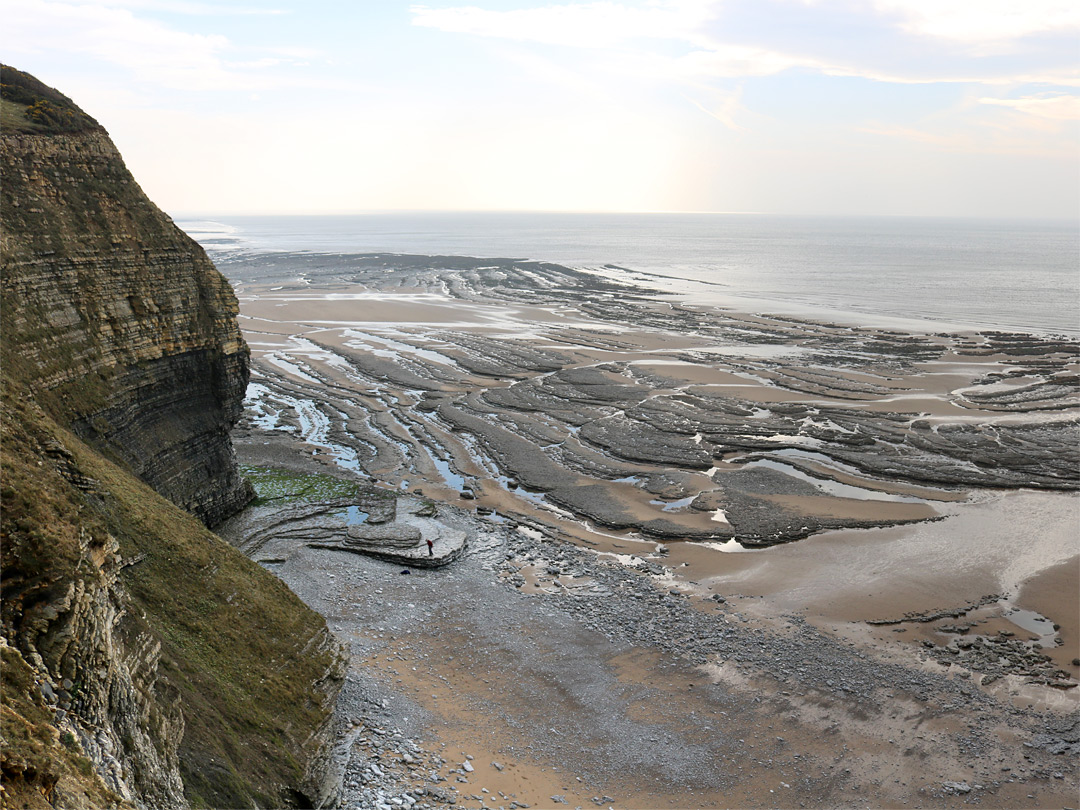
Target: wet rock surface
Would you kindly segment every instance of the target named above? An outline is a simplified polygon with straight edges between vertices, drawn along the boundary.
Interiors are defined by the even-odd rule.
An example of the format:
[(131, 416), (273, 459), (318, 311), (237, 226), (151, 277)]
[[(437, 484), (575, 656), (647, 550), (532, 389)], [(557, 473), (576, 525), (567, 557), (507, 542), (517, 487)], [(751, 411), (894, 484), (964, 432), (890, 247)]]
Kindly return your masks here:
[[(874, 510), (872, 490), (887, 491), (899, 481), (925, 487), (928, 507), (962, 487), (1027, 487), (1074, 491), (1080, 483), (1080, 434), (1077, 427), (1077, 346), (1069, 341), (992, 333), (977, 335), (915, 335), (735, 314), (676, 305), (657, 306), (644, 290), (601, 279), (596, 274), (538, 262), (382, 255), (325, 257), (284, 254), (272, 263), (240, 256), (221, 265), (234, 278), (249, 284), (291, 280), (299, 272), (308, 284), (359, 284), (386, 291), (401, 283), (479, 308), (513, 297), (517, 304), (564, 308), (578, 322), (552, 333), (551, 344), (462, 330), (348, 329), (335, 339), (324, 329), (300, 354), (290, 355), (287, 340), (280, 351), (258, 353), (245, 428), (256, 414), (284, 431), (324, 433), (323, 445), (348, 447), (357, 468), (377, 479), (405, 480), (407, 469), (451, 483), (440, 463), (461, 480), (456, 488), (481, 499), (510, 480), (589, 521), (654, 536), (731, 538), (758, 548), (843, 526), (884, 526), (927, 518), (928, 510)], [(699, 471), (695, 489), (726, 514), (728, 526), (693, 519), (693, 512), (650, 514), (642, 483), (651, 476)], [(768, 494), (806, 495), (812, 502), (760, 500), (737, 471), (764, 460), (776, 474)], [(929, 372), (954, 380), (949, 392), (925, 389)], [(828, 505), (836, 497), (872, 502), (858, 514), (851, 504)], [(976, 360), (985, 364), (982, 374), (970, 369)], [(612, 484), (627, 480), (640, 492)], [(849, 483), (841, 493), (831, 482)]]
[[(853, 806), (976, 801), (1022, 807), (1030, 790), (1062, 798), (1077, 785), (1074, 759), (1023, 743), (1052, 733), (1064, 710), (1017, 707), (1012, 696), (1030, 688), (1066, 698), (1068, 694), (1010, 671), (993, 681), (988, 661), (945, 640), (892, 634), (908, 624), (870, 629), (893, 636), (888, 646), (856, 642), (797, 610), (777, 616), (751, 595), (695, 579), (674, 558), (787, 544), (833, 529), (905, 526), (939, 519), (977, 487), (1076, 490), (1076, 344), (996, 335), (913, 335), (657, 303), (650, 293), (564, 267), (506, 259), (280, 255), (239, 258), (224, 265), (238, 287), (248, 335), (260, 335), (247, 407), (235, 440), (244, 463), (331, 470), (379, 489), (437, 503), (429, 519), (469, 537), (463, 556), (437, 571), (312, 546), (324, 541), (286, 532), (253, 554), (327, 618), (353, 655), (342, 729), (366, 729), (344, 760), (343, 806), (426, 804), (581, 806), (651, 806), (764, 805)], [(324, 283), (359, 289), (357, 303), (291, 301), (292, 285), (309, 293)], [(454, 325), (414, 325), (436, 298), (453, 313)], [(537, 308), (528, 324), (507, 325), (504, 303)], [(394, 743), (374, 760), (373, 728), (386, 730)], [(969, 619), (946, 604), (938, 623), (964, 624)], [(513, 773), (518, 795), (496, 778)]]
[(356, 496), (327, 500), (307, 501), (282, 507), (270, 505), (254, 507), (228, 521), (220, 529), (220, 535), (258, 560), (283, 559), (300, 544), (319, 549), (361, 554), (404, 565), (428, 568), (442, 567), (457, 559), (465, 550), (468, 539), (465, 532), (446, 526), (434, 518), (437, 513), (431, 502), (410, 498), (399, 498), (384, 490), (361, 490)]

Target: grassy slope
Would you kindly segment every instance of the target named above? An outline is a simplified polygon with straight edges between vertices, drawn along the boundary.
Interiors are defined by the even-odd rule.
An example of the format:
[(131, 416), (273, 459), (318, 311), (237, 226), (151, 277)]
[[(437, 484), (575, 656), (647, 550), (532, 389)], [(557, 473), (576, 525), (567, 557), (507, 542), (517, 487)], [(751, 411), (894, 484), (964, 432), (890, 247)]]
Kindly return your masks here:
[(36, 132), (44, 130), (44, 126), (35, 123), (26, 117), (26, 105), (17, 103), (4, 98), (0, 98), (0, 120), (5, 131), (13, 130), (19, 132)]
[[(36, 407), (21, 397), (12, 396), (6, 383), (0, 413), (0, 468), (4, 471), (0, 491), (0, 529), (3, 570), (3, 615), (5, 630), (21, 620), (24, 606), (40, 600), (50, 602), (62, 596), (69, 583), (80, 579), (93, 587), (101, 581), (100, 571), (80, 554), (79, 531), (81, 527), (91, 534), (101, 529), (83, 524), (78, 514), (83, 498), (42, 456), (39, 448), (49, 438)], [(64, 745), (54, 724), (54, 709), (46, 704), (36, 684), (34, 672), (14, 647), (2, 648), (3, 700), (0, 709), (0, 738), (5, 792), (3, 807), (51, 807), (57, 799), (61, 806), (81, 806), (77, 798), (87, 807), (113, 807), (119, 801), (105, 787), (75, 745)]]
[[(145, 553), (143, 561), (122, 570), (120, 577), (130, 597), (132, 618), (163, 642), (162, 670), (180, 693), (186, 727), (180, 754), (186, 793), (195, 807), (281, 806), (295, 797), (291, 790), (300, 784), (307, 755), (301, 745), (326, 716), (311, 686), (335, 666), (334, 654), (320, 649), (326, 628), (321, 618), (309, 611), (286, 586), (131, 475), (105, 459), (55, 423), (32, 404), (6, 395), (3, 406), (3, 513), (6, 586), (17, 589), (21, 583), (63, 582), (96, 575), (80, 559), (77, 538), (80, 532), (93, 537), (115, 536), (125, 559)], [(35, 448), (55, 437), (74, 455), (79, 472), (98, 481), (107, 495), (102, 499), (87, 495), (70, 485)]]
[(277, 806), (302, 779), (305, 755), (295, 741), (299, 729), (313, 731), (323, 719), (323, 707), (314, 702), (310, 687), (334, 665), (330, 653), (312, 654), (326, 628), (321, 618), (309, 611), (284, 584), (135, 479), (88, 451), (78, 454), (81, 465), (113, 494), (112, 522), (124, 556), (146, 553), (144, 561), (123, 571), (124, 584), (164, 642), (166, 672), (182, 693), (186, 731), (180, 754), (185, 785), (190, 797), (214, 806), (239, 806), (248, 795), (262, 805)]
[(32, 76), (9, 66), (0, 64), (0, 99), (3, 103), (0, 112), (5, 130), (34, 133), (77, 132), (100, 128), (98, 122), (79, 108), (71, 99)]

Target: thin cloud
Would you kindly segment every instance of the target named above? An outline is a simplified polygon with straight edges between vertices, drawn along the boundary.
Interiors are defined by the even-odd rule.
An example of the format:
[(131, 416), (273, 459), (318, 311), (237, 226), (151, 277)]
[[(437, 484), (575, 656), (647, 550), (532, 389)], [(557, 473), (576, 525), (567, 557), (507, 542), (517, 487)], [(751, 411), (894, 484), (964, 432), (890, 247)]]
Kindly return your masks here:
[(97, 5), (112, 8), (123, 8), (185, 14), (196, 16), (243, 16), (280, 15), (292, 13), (283, 9), (233, 5), (220, 3), (187, 2), (183, 0), (98, 0)]
[(828, 76), (862, 78), (892, 84), (923, 85), (936, 84), (962, 84), (996, 86), (1045, 85), (1064, 87), (1080, 87), (1080, 70), (1071, 69), (1041, 71), (1037, 73), (955, 74), (942, 72), (924, 76), (906, 75), (853, 66), (823, 66), (820, 71)]
[(1041, 33), (1080, 30), (1080, 5), (1072, 0), (957, 0), (875, 0), (874, 5), (879, 11), (899, 18), (899, 26), (908, 33), (972, 44), (1006, 42)]
[[(650, 70), (675, 78), (729, 78), (773, 75), (793, 67), (823, 67), (819, 61), (763, 48), (713, 41), (702, 33), (702, 25), (714, 15), (715, 2), (675, 2), (638, 8), (611, 2), (580, 3), (504, 11), (487, 10), (471, 6), (440, 9), (417, 6), (410, 8), (413, 24), (454, 33), (591, 49), (611, 48), (638, 40), (666, 40), (698, 48), (675, 58), (661, 56), (644, 48), (637, 49)], [(631, 64), (628, 72), (636, 72)]]
[(872, 125), (859, 128), (860, 132), (867, 134), (908, 140), (931, 145), (951, 151), (966, 152), (974, 150), (978, 144), (968, 135), (948, 134), (936, 133), (909, 127), (881, 125)]
[(866, 134), (918, 143), (933, 147), (940, 151), (967, 154), (1017, 155), (1073, 159), (1075, 154), (1055, 141), (1038, 140), (1034, 141), (1029, 137), (1016, 135), (1015, 131), (1006, 127), (993, 130), (984, 127), (975, 132), (951, 130), (947, 132), (938, 132), (912, 127), (882, 124), (872, 124), (859, 128), (859, 132)]
[(442, 30), (447, 32), (578, 47), (610, 47), (630, 40), (643, 38), (689, 40), (698, 26), (711, 15), (708, 2), (677, 2), (650, 5), (642, 8), (611, 2), (592, 3), (556, 5), (506, 11), (493, 11), (472, 6), (435, 9), (424, 6), (412, 6), (410, 12), (414, 25)]
[(503, 59), (518, 66), (525, 74), (545, 83), (562, 87), (568, 92), (577, 95), (589, 95), (599, 99), (606, 97), (607, 91), (586, 73), (572, 69), (560, 61), (545, 58), (541, 55), (524, 50), (506, 47), (496, 50)]
[(1080, 120), (1080, 97), (1065, 95), (1057, 96), (1036, 96), (1012, 99), (980, 98), (979, 104), (1009, 108), (1022, 113), (1056, 121), (1067, 121)]
[(701, 77), (730, 78), (774, 75), (795, 67), (825, 68), (823, 64), (816, 60), (759, 48), (736, 45), (722, 45), (707, 51), (695, 51), (678, 60), (678, 70), (688, 76)]
[[(955, 83), (992, 85), (1033, 84), (1080, 87), (1080, 73), (1071, 57), (1056, 66), (996, 65), (974, 58), (981, 48), (1034, 35), (1080, 29), (1080, 4), (1058, 0), (1029, 0), (1023, 4), (1008, 0), (876, 0), (856, 13), (878, 22), (884, 30), (901, 31), (894, 36), (952, 40), (970, 46), (960, 60), (935, 66), (922, 57), (896, 61), (893, 69), (871, 64), (867, 56), (836, 49), (817, 55), (794, 52), (791, 46), (770, 46), (766, 30), (755, 44), (727, 40), (719, 0), (686, 0), (637, 6), (616, 2), (565, 3), (504, 11), (465, 6), (436, 9), (420, 5), (410, 7), (412, 25), (472, 36), (622, 53), (627, 57), (610, 59), (605, 63), (642, 79), (645, 65), (656, 77), (692, 81), (770, 76), (798, 68), (813, 70), (827, 76), (854, 77), (895, 84)], [(803, 0), (826, 27), (838, 0)], [(808, 43), (813, 41), (814, 30), (807, 30)]]
[(718, 121), (731, 131), (744, 132), (748, 129), (741, 125), (735, 120), (737, 115), (741, 115), (746, 112), (741, 103), (742, 87), (727, 93), (716, 91), (711, 92), (712, 102), (707, 105), (688, 95), (682, 96), (688, 101), (704, 113)]
[(194, 34), (173, 29), (162, 23), (138, 16), (121, 3), (78, 4), (45, 0), (24, 0), (3, 4), (6, 46), (13, 53), (38, 53), (52, 51), (84, 55), (130, 70), (142, 82), (182, 90), (259, 90), (280, 83), (262, 73), (283, 63), (299, 64), (300, 54), (294, 56), (272, 49), (264, 49), (270, 56), (229, 61), (228, 56), (236, 50), (228, 38), (218, 34)]
[(97, 4), (75, 4), (26, 0), (19, 3), (9, 3), (4, 14), (7, 39), (11, 50), (35, 52), (38, 48), (34, 43), (48, 43), (48, 49), (91, 56), (135, 71), (141, 77), (170, 86), (202, 88), (216, 86), (230, 79), (219, 57), (229, 46), (227, 38), (219, 35), (193, 34), (170, 29), (159, 23), (138, 17), (128, 9)]

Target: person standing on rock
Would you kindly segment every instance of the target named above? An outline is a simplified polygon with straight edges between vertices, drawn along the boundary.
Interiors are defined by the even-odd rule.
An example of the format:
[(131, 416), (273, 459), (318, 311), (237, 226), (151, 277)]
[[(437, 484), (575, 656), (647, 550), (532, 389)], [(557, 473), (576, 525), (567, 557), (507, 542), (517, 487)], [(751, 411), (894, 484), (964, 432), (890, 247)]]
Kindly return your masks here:
[(429, 556), (433, 556), (433, 542), (430, 538), (426, 540)]

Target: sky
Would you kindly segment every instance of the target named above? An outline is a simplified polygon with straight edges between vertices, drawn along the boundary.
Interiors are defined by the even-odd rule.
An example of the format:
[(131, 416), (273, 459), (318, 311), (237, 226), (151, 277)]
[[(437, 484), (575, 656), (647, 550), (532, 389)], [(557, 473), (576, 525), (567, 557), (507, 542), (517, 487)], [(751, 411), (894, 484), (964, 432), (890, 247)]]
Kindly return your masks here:
[(1080, 210), (1080, 3), (1072, 0), (608, 0), (593, 2), (522, 0), (404, 3), (387, 0), (96, 0), (0, 0), (0, 59), (59, 89), (106, 127), (141, 186), (171, 214), (348, 213), (383, 210), (711, 211), (785, 214), (1075, 218)]

